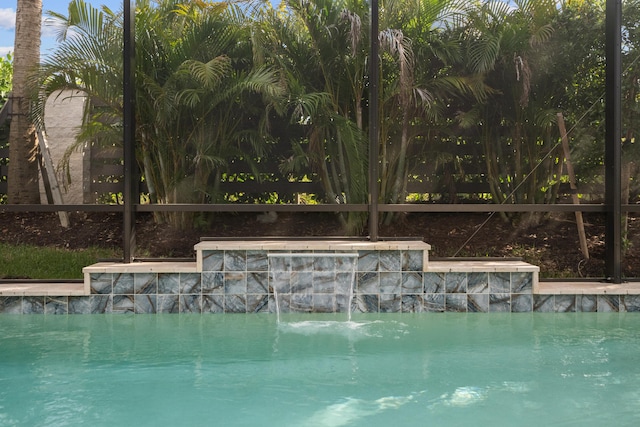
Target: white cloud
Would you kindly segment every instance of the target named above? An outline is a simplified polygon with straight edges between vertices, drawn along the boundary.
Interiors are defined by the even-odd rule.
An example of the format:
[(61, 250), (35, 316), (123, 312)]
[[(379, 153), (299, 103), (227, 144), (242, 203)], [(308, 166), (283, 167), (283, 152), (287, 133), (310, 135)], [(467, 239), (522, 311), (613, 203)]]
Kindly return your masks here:
[(14, 48), (13, 46), (0, 46), (0, 57), (4, 57), (3, 58), (10, 52), (13, 52)]
[(0, 8), (0, 29), (10, 30), (14, 29), (15, 25), (16, 13), (14, 9), (8, 8)]

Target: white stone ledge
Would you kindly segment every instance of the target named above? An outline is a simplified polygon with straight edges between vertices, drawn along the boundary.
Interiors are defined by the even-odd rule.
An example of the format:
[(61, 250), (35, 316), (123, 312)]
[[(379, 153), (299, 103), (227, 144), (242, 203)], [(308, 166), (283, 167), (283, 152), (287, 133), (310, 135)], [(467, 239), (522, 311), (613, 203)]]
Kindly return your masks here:
[(0, 296), (80, 296), (89, 295), (90, 291), (85, 288), (85, 284), (81, 283), (44, 283), (22, 283), (0, 284)]
[(636, 295), (640, 294), (640, 282), (633, 282), (618, 284), (613, 284), (602, 282), (539, 282), (536, 288), (534, 286), (534, 293), (544, 295)]
[(480, 260), (476, 261), (429, 261), (426, 270), (428, 272), (439, 272), (443, 273), (454, 272), (464, 272), (468, 273), (481, 272), (539, 272), (539, 267), (522, 261), (516, 261), (506, 260), (502, 261), (498, 260), (484, 261)]
[(197, 273), (196, 262), (139, 262), (127, 263), (101, 262), (83, 268), (83, 273), (88, 274), (113, 273)]
[(334, 251), (375, 250), (420, 250), (427, 251), (431, 249), (430, 245), (421, 241), (356, 241), (334, 240), (310, 240), (306, 241), (290, 240), (257, 240), (253, 241), (204, 241), (197, 244), (193, 247), (197, 251), (212, 250), (256, 250), (277, 251), (281, 250), (292, 251), (300, 250), (307, 251), (325, 251), (329, 250)]

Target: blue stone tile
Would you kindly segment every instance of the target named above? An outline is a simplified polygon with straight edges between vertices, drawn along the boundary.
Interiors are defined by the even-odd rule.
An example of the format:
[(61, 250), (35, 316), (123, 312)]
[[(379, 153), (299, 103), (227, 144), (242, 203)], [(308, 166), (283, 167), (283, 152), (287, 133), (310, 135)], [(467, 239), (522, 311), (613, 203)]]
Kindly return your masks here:
[(250, 250), (246, 252), (247, 271), (259, 272), (264, 272), (268, 271), (268, 267), (269, 263), (268, 260), (267, 251), (259, 250)]
[(135, 273), (134, 276), (134, 294), (158, 294), (158, 281), (157, 274), (151, 273)]
[(112, 295), (92, 295), (87, 297), (89, 302), (90, 312), (87, 314), (97, 314), (112, 313)]
[(426, 293), (424, 296), (424, 308), (423, 306), (425, 312), (445, 312), (445, 294), (441, 293)]
[(338, 252), (335, 259), (335, 270), (339, 272), (351, 272), (356, 270), (357, 266), (357, 258), (350, 256), (341, 256)]
[(247, 274), (247, 292), (255, 294), (264, 294), (268, 293), (268, 287), (269, 277), (267, 272), (251, 272)]
[[(620, 301), (620, 295), (597, 295), (597, 312), (621, 312)], [(621, 309), (624, 311), (624, 308)]]
[(270, 272), (270, 287), (280, 294), (289, 293), (291, 292), (291, 275), (286, 272)]
[(224, 251), (224, 271), (229, 272), (235, 272), (237, 271), (242, 272), (246, 271), (246, 265), (247, 267), (246, 258), (246, 251), (236, 250), (229, 251)]
[(453, 273), (445, 273), (445, 293), (467, 293), (467, 274), (465, 273), (451, 272)]
[(197, 294), (201, 293), (202, 289), (202, 280), (201, 282), (202, 275), (199, 273), (180, 273), (179, 278), (180, 294)]
[(203, 262), (203, 271), (222, 271), (224, 263), (224, 251), (219, 250), (213, 251), (206, 251), (206, 250), (202, 252)]
[(489, 296), (489, 312), (511, 312), (511, 295), (508, 293), (490, 293)]
[(384, 272), (397, 272), (401, 271), (402, 264), (401, 259), (401, 252), (396, 250), (394, 251), (381, 251), (379, 257), (379, 271)]
[(135, 308), (134, 295), (114, 295), (112, 302), (112, 313), (135, 313)]
[(478, 312), (485, 313), (489, 312), (489, 294), (467, 294), (467, 312)]
[(335, 283), (334, 290), (336, 294), (349, 294), (355, 291), (355, 274), (353, 271), (345, 272), (341, 272), (339, 271), (335, 273)]
[(109, 273), (103, 273), (99, 274), (90, 274), (90, 286), (92, 294), (111, 294), (113, 289), (112, 285), (113, 279), (113, 275)]
[(224, 306), (225, 296), (220, 294), (202, 294), (202, 313), (224, 313)]
[[(290, 281), (291, 287), (291, 293), (312, 293), (314, 289), (314, 275), (316, 274), (310, 271), (303, 272), (292, 272)], [(323, 272), (318, 274), (324, 274)]]
[(379, 294), (380, 292), (379, 273), (375, 272), (363, 272), (357, 274), (356, 293), (361, 294)]
[[(336, 287), (336, 275), (335, 271), (317, 271), (313, 273), (313, 293), (318, 294), (331, 294), (335, 293)], [(292, 287), (291, 293), (295, 293)]]
[(514, 271), (511, 275), (511, 292), (514, 293), (521, 294), (532, 293), (533, 287), (533, 274), (528, 272), (520, 273)]
[(224, 294), (224, 273), (216, 272), (202, 272), (201, 292), (204, 294)]
[(401, 294), (402, 277), (402, 273), (398, 271), (394, 272), (380, 272), (380, 294)]
[(374, 272), (379, 271), (379, 251), (358, 251), (359, 256), (357, 262), (357, 272)]
[(468, 303), (466, 294), (445, 294), (445, 311), (450, 312), (467, 312)]
[(507, 293), (511, 292), (510, 277), (510, 273), (506, 272), (493, 272), (488, 274), (489, 288), (489, 293), (495, 293), (493, 294), (503, 293)]
[(554, 307), (556, 312), (576, 312), (576, 295), (555, 295), (555, 303)]
[(247, 313), (246, 299), (246, 295), (239, 295), (224, 295), (224, 307), (225, 313)]
[(381, 313), (396, 313), (401, 311), (402, 297), (398, 294), (380, 294), (379, 309)]
[(278, 308), (281, 313), (288, 313), (290, 310), (291, 298), (291, 294), (276, 294), (269, 296), (269, 313), (277, 313)]
[(24, 296), (22, 304), (22, 314), (44, 314), (44, 296)]
[(157, 294), (138, 294), (134, 296), (134, 312), (137, 314), (152, 314), (156, 313), (157, 298)]
[(246, 309), (247, 313), (255, 313), (268, 312), (268, 306), (269, 296), (265, 294), (261, 295), (251, 294), (247, 294)]
[(68, 298), (68, 314), (91, 314), (91, 307), (90, 298), (87, 296), (76, 296)]
[(291, 272), (310, 272), (314, 270), (314, 258), (309, 256), (299, 256), (291, 255)]
[(553, 295), (534, 295), (534, 300), (533, 312), (551, 312), (555, 311), (555, 299)]
[[(345, 294), (335, 294), (335, 311), (342, 313), (348, 313), (349, 311), (354, 312), (357, 308), (355, 296), (351, 297)], [(348, 305), (351, 303), (351, 306)]]
[(423, 272), (424, 290), (425, 293), (445, 293), (445, 273), (441, 273), (425, 272), (424, 274)]
[[(180, 277), (179, 273), (158, 273), (158, 294), (178, 294), (180, 290)], [(217, 274), (215, 273), (206, 273), (209, 274)]]
[(176, 294), (162, 294), (157, 296), (156, 303), (156, 313), (179, 313), (179, 296)]
[(313, 303), (312, 294), (290, 294), (290, 302), (289, 311), (299, 313), (306, 312), (313, 312)]
[(186, 295), (182, 294), (184, 295), (179, 295), (179, 309), (180, 313), (202, 313), (202, 297), (199, 295)]
[(379, 298), (379, 294), (359, 294), (355, 296), (356, 304), (355, 303), (356, 308), (353, 312), (366, 313), (377, 313), (380, 311), (379, 307), (380, 303)]
[(224, 275), (224, 291), (225, 295), (246, 294), (247, 288), (246, 274), (241, 272), (225, 272)]
[(581, 312), (597, 312), (597, 297), (594, 295), (576, 295), (576, 311)]
[(421, 295), (402, 295), (401, 309), (403, 313), (418, 313), (424, 311), (424, 302)]
[(423, 272), (423, 251), (413, 250), (407, 250), (405, 251), (401, 251), (401, 267), (402, 271), (414, 271)]
[(134, 294), (134, 275), (129, 273), (123, 273), (114, 275), (113, 280), (113, 294)]
[(59, 296), (57, 297), (46, 297), (45, 300), (44, 313), (53, 315), (58, 314), (68, 314), (68, 297), (64, 296)]
[(313, 259), (312, 267), (307, 270), (312, 270), (316, 272), (331, 272), (335, 271), (336, 267), (336, 258), (332, 257), (322, 257), (318, 256), (313, 258), (308, 258), (309, 260)]
[(624, 306), (626, 312), (640, 312), (640, 295), (629, 294), (621, 296), (621, 305)]
[(81, 296), (69, 297), (68, 302), (68, 314), (93, 314), (112, 313), (112, 295), (92, 295), (90, 296)]
[(511, 311), (515, 313), (516, 312), (533, 312), (533, 294), (511, 294)]
[(291, 257), (287, 256), (274, 256), (269, 258), (269, 270), (272, 272), (291, 272)]
[(402, 294), (423, 294), (423, 280), (422, 273), (418, 272), (401, 272), (402, 277), (401, 290)]
[(312, 294), (312, 298), (313, 312), (318, 313), (332, 313), (336, 312), (336, 298), (334, 294)]
[(488, 273), (484, 272), (473, 272), (467, 274), (467, 293), (472, 294), (483, 294), (489, 292)]

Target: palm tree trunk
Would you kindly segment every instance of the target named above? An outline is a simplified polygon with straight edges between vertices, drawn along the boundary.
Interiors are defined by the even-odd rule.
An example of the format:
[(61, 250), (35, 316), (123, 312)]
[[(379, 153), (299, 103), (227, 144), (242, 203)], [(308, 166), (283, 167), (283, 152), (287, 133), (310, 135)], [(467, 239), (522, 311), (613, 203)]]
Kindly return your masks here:
[(39, 64), (40, 56), (40, 43), (42, 8), (42, 0), (18, 0), (17, 6), (14, 51), (14, 63), (12, 105), (13, 116), (11, 120), (9, 140), (10, 148), (9, 154), (8, 189), (8, 198), (10, 203), (17, 204), (40, 204), (40, 198), (38, 182), (37, 141), (35, 133), (35, 128), (29, 116), (30, 106), (29, 90), (27, 84), (30, 73), (34, 71)]

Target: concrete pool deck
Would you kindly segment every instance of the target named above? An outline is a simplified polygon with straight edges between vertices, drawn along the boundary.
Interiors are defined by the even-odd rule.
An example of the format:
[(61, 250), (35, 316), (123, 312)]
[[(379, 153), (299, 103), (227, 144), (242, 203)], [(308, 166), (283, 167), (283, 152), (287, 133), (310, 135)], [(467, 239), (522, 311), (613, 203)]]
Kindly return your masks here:
[(196, 244), (196, 262), (102, 262), (84, 268), (84, 281), (72, 283), (0, 283), (0, 313), (41, 313), (45, 314), (100, 313), (248, 313), (284, 311), (309, 312), (446, 312), (511, 312), (640, 311), (640, 282), (617, 284), (589, 281), (539, 281), (539, 267), (520, 261), (507, 259), (465, 260), (429, 260), (430, 245), (419, 241), (275, 241), (204, 241)]

